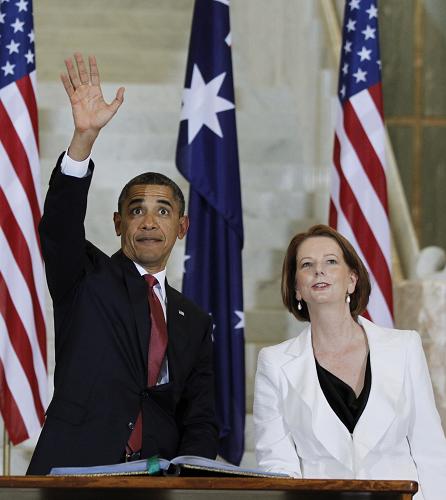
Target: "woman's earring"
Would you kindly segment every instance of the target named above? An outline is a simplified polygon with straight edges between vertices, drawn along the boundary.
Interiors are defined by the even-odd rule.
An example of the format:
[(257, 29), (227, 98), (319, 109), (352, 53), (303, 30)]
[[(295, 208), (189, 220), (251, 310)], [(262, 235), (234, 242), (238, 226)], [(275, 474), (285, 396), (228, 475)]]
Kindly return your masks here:
[(350, 296), (347, 292), (346, 299), (346, 303), (349, 304), (350, 304), (351, 301)]
[(302, 305), (300, 300), (298, 300), (297, 310), (298, 309), (300, 312), (302, 309)]

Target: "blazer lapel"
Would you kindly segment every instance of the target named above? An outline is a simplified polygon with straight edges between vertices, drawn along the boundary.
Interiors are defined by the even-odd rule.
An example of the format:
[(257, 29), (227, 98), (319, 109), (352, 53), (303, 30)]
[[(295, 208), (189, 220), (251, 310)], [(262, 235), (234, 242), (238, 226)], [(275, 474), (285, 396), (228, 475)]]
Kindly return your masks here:
[[(291, 355), (292, 359), (283, 365), (282, 369), (291, 385), (295, 388), (295, 392), (290, 393), (288, 403), (292, 405), (300, 405), (301, 401), (295, 399), (297, 394), (311, 411), (312, 417), (311, 425), (314, 434), (318, 441), (326, 448), (328, 452), (346, 467), (353, 470), (352, 453), (352, 438), (346, 427), (341, 422), (326, 400), (319, 383), (312, 346), (311, 335), (311, 325), (304, 329), (287, 349), (287, 354)], [(295, 406), (296, 414), (298, 408)]]
[(403, 386), (405, 359), (405, 350), (401, 348), (400, 340), (398, 335), (392, 335), (391, 331), (380, 327), (365, 319), (360, 317), (359, 322), (366, 332), (370, 351), (371, 374), (372, 378), (369, 398), (365, 408), (354, 430), (355, 453), (358, 460), (363, 460), (366, 456), (377, 444), (397, 416), (398, 408), (398, 402)]

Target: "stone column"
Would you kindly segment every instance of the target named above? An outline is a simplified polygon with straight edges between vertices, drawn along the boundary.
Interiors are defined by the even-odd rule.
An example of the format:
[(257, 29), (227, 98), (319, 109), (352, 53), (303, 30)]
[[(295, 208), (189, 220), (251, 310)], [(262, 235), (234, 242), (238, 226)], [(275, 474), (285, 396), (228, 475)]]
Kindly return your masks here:
[(438, 410), (442, 419), (443, 427), (446, 431), (446, 280), (413, 280), (400, 282), (394, 290), (395, 306), (395, 320), (397, 328), (417, 330), (421, 336), (428, 363)]

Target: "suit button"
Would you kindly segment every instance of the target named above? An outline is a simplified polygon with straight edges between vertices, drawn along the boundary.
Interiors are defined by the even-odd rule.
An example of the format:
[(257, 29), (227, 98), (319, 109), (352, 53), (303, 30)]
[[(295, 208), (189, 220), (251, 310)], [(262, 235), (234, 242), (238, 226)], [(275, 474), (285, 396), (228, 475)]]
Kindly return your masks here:
[(142, 399), (147, 399), (149, 398), (149, 394), (148, 390), (142, 390), (140, 394)]
[(133, 430), (135, 426), (136, 425), (132, 422), (129, 422), (128, 424), (128, 428), (131, 430)]

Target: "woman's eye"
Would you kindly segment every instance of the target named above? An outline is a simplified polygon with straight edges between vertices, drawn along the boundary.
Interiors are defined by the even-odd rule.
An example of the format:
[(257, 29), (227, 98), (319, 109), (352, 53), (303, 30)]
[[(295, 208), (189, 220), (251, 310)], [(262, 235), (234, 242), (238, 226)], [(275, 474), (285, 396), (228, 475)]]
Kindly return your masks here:
[(329, 259), (327, 262), (330, 264), (335, 264), (337, 263), (336, 259)]
[(305, 262), (303, 263), (302, 264), (302, 268), (309, 267), (311, 266), (311, 263), (309, 262)]

